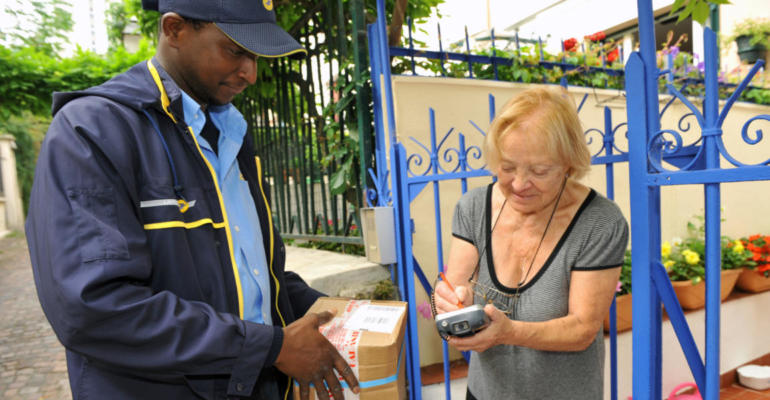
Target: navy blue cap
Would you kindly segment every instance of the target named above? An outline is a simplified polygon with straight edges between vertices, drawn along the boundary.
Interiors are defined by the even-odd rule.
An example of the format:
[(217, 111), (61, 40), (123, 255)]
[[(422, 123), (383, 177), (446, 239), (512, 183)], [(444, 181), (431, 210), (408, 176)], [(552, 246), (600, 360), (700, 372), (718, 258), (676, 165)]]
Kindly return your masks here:
[(212, 22), (228, 37), (249, 52), (262, 57), (304, 56), (307, 52), (297, 41), (276, 23), (276, 18), (272, 0), (142, 0), (143, 9), (158, 11), (162, 13), (173, 12), (188, 18)]

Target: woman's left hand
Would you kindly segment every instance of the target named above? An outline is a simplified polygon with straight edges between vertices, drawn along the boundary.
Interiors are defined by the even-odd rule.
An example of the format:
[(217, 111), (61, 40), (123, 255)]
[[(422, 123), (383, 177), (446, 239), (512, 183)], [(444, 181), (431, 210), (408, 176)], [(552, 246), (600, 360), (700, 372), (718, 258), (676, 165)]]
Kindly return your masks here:
[(490, 321), (486, 328), (482, 329), (472, 336), (462, 337), (451, 336), (448, 340), (449, 344), (461, 351), (471, 351), (482, 352), (498, 344), (502, 344), (504, 340), (509, 334), (511, 327), (511, 320), (501, 311), (492, 305), (488, 303), (484, 308), (485, 313), (489, 317)]

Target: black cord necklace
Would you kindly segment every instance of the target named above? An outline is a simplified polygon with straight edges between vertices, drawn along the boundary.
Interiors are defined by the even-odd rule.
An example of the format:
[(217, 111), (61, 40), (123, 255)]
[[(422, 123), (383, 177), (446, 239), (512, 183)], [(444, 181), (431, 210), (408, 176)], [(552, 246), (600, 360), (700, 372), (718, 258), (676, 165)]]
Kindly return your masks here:
[[(551, 212), (545, 228), (538, 244), (533, 255), (530, 263), (523, 277), (517, 284), (514, 294), (514, 300), (512, 312), (512, 318), (515, 319), (516, 308), (520, 295), (519, 291), (525, 282), (534, 264), (537, 255), (545, 238), (556, 211), (567, 182), (567, 177), (565, 177), (563, 181), (553, 208)], [(490, 241), (491, 239), (491, 232), (490, 234)]]

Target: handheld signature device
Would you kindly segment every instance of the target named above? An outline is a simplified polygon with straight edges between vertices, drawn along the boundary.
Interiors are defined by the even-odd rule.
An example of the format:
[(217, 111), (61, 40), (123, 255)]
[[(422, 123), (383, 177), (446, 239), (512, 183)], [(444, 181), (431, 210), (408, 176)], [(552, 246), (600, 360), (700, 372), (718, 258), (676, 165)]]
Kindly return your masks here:
[(481, 305), (475, 304), (464, 308), (446, 313), (437, 315), (435, 319), (437, 328), (440, 334), (460, 337), (471, 336), (488, 324), (489, 320)]

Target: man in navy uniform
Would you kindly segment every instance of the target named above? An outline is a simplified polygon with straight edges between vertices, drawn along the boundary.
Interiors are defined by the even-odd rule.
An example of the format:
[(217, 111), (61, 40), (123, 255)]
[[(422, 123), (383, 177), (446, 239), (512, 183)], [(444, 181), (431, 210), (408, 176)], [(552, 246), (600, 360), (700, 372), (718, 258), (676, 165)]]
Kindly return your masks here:
[(310, 288), (298, 275), (284, 270), (285, 248), (272, 222), (259, 157), (255, 157), (246, 122), (230, 100), (257, 80), (256, 57), (304, 56), (305, 50), (286, 32), (276, 25), (272, 0), (144, 0), (143, 7), (162, 12), (156, 56), (97, 87), (54, 95), (53, 119), (40, 152), (26, 226), (37, 291), (43, 310), (66, 350), (69, 376), (74, 399), (222, 399), (227, 398), (286, 399), (291, 396), (293, 378), (299, 383), (301, 397), (307, 399), (311, 383), (322, 398), (328, 387), (335, 400), (343, 399), (339, 374), (357, 394), (359, 385), (349, 366), (317, 328), (332, 317), (332, 313), (305, 314), (321, 293)]

